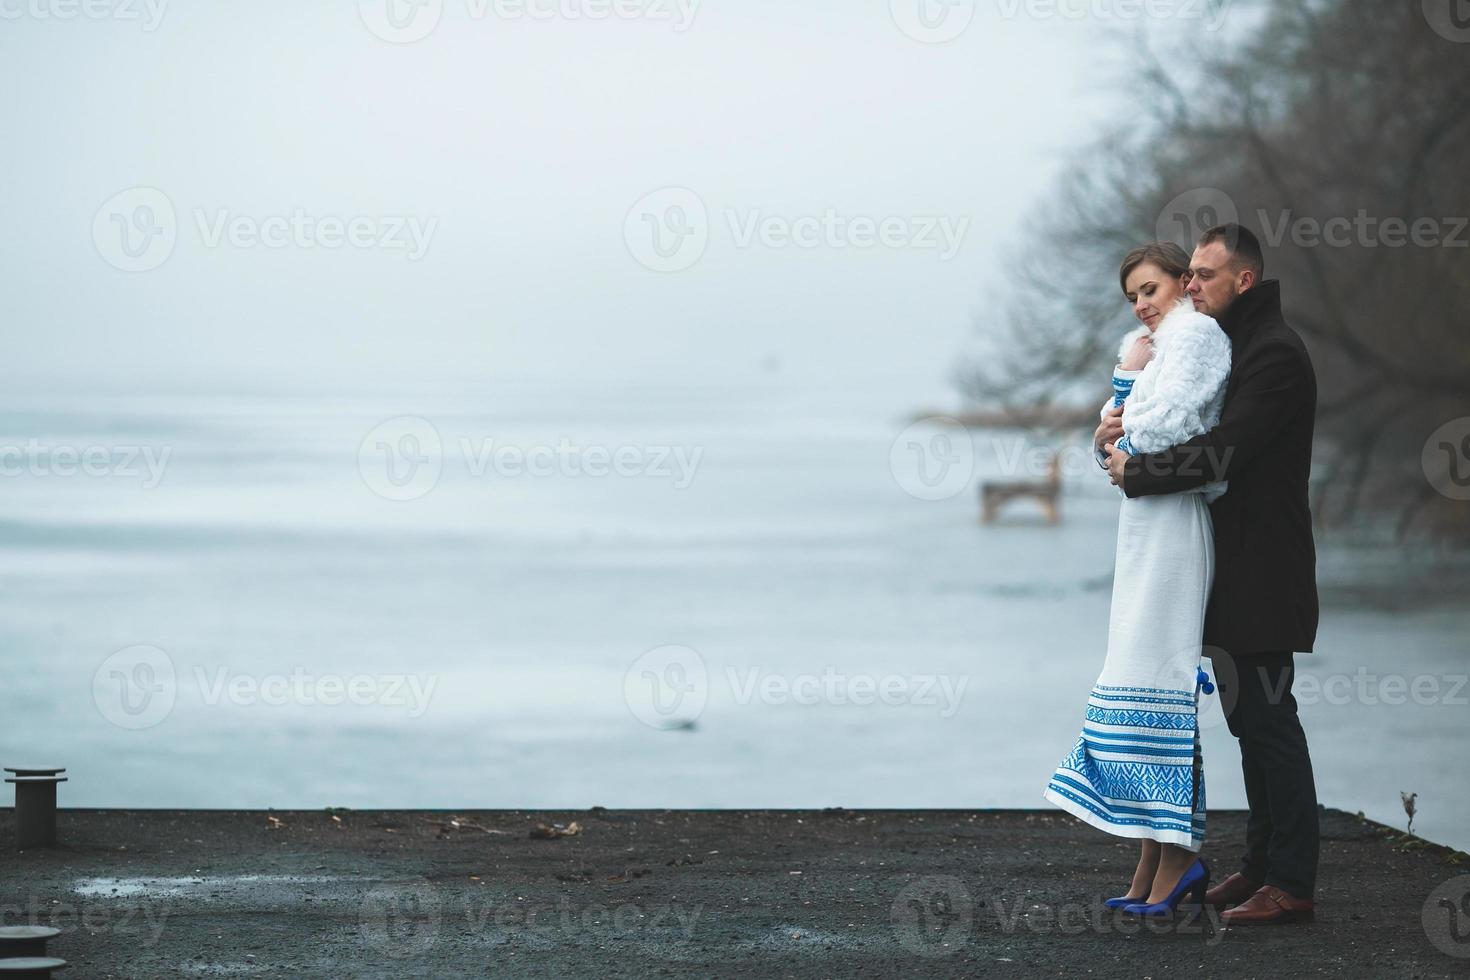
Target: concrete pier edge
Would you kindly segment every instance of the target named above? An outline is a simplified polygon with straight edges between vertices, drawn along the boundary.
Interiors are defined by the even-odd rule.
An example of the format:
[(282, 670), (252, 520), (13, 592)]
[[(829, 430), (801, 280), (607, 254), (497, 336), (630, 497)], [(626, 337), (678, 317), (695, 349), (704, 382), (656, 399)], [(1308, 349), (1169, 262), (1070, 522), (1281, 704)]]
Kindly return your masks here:
[[(1138, 842), (1104, 834), (1055, 809), (614, 810), (596, 806), (581, 810), (314, 809), (296, 810), (59, 809), (57, 846), (16, 852), (14, 811), (0, 810), (0, 917), (5, 925), (51, 925), (62, 929), (48, 951), (69, 961), (68, 977), (150, 977), (166, 975), (438, 976), (1076, 976), (1328, 974), (1357, 977), (1470, 977), (1470, 918), (1458, 911), (1470, 898), (1470, 855), (1359, 815), (1323, 807), (1317, 921), (1310, 925), (1220, 930), (1213, 921), (1140, 925), (1100, 911), (1100, 902), (1127, 885)], [(1244, 841), (1245, 813), (1211, 810), (1205, 854), (1217, 881), (1230, 873)]]

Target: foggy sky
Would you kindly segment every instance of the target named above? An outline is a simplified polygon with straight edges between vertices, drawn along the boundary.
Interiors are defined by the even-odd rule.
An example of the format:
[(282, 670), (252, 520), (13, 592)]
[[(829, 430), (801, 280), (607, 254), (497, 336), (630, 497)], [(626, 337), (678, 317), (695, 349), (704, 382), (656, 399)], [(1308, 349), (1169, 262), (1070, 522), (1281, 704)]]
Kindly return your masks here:
[[(725, 384), (772, 376), (868, 387), (893, 402), (942, 400), (976, 306), (1000, 301), (992, 266), (1069, 153), (1108, 125), (1113, 98), (1098, 83), (1110, 64), (1099, 42), (1118, 26), (1100, 17), (1035, 16), (1024, 4), (980, 4), (968, 29), (948, 43), (924, 44), (904, 33), (886, 0), (709, 0), (690, 21), (510, 17), (464, 0), (446, 0), (435, 30), (414, 43), (388, 43), (370, 29), (373, 3), (205, 2), (148, 7), (143, 0), (91, 0), (112, 13), (61, 19), (68, 0), (0, 0), (0, 76), (9, 95), (0, 109), (7, 144), (3, 311), (11, 383), (255, 389), (493, 383), (497, 379), (555, 377), (661, 384)], [(915, 247), (741, 244), (739, 230), (760, 217), (812, 228), (822, 218), (968, 223), (956, 254)], [(624, 234), (631, 207), (667, 186), (693, 190), (708, 210), (708, 246), (691, 268), (662, 273), (640, 265)], [(136, 186), (162, 191), (175, 210), (176, 243), (158, 267), (131, 273), (110, 265), (93, 232), (104, 201)], [(431, 232), (419, 257), (397, 247), (303, 245), (281, 229), (292, 215), (312, 221), (366, 217), (379, 234), (401, 219)], [(237, 218), (258, 232), (270, 217), (285, 244), (232, 243), (226, 223)]]

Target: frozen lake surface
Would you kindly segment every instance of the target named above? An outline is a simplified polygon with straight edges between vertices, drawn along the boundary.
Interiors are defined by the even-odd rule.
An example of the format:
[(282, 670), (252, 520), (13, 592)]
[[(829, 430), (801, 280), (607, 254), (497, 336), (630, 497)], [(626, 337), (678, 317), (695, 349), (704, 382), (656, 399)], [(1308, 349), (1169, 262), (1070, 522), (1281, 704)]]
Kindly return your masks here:
[[(1079, 450), (1070, 460), (1061, 527), (1043, 527), (1032, 504), (1015, 503), (1002, 524), (980, 527), (973, 481), (1015, 467), (1019, 436), (975, 430), (968, 450), (940, 428), (903, 434), (907, 421), (862, 407), (862, 392), (789, 387), (659, 390), (525, 385), (425, 397), (6, 397), (0, 444), (13, 448), (0, 495), (0, 619), (7, 676), (2, 762), (67, 765), (63, 806), (174, 807), (1044, 807), (1040, 792), (1074, 739), (1104, 652), (1118, 497)], [(1466, 650), (1470, 609), (1444, 605), (1389, 612), (1337, 603), (1325, 607), (1317, 654), (1300, 657), (1297, 689), (1323, 802), (1403, 827), (1400, 790), (1419, 793), (1416, 832), (1470, 849), (1470, 784), (1461, 776), (1470, 727)], [(1202, 715), (1209, 805), (1244, 807), (1237, 748), (1218, 712)]]

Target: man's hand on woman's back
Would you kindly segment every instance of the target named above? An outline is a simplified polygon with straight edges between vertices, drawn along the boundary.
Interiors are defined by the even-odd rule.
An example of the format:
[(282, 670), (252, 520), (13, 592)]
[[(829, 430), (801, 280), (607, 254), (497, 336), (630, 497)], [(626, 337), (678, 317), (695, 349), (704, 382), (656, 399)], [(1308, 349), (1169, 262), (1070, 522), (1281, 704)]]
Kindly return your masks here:
[(1106, 445), (1116, 442), (1121, 439), (1124, 433), (1122, 421), (1123, 406), (1116, 406), (1108, 412), (1095, 432), (1095, 450), (1101, 452)]

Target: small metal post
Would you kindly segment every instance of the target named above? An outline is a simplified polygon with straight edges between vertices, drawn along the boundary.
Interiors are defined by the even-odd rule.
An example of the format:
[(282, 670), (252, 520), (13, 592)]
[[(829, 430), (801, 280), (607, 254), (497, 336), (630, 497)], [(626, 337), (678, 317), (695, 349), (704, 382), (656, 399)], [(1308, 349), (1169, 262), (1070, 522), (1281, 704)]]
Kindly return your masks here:
[(60, 929), (46, 926), (9, 926), (0, 928), (0, 959), (22, 957), (46, 957), (46, 941), (60, 934)]
[(65, 772), (65, 768), (18, 768), (6, 767), (5, 771), (13, 773), (6, 781), (15, 784), (15, 807), (17, 830), (17, 846), (22, 849), (34, 846), (53, 846), (56, 842), (56, 784), (67, 779), (59, 774)]
[(52, 957), (24, 957), (22, 958), (0, 959), (0, 976), (8, 980), (12, 978), (37, 978), (43, 980), (50, 977), (53, 970), (64, 968), (67, 964), (65, 960)]

